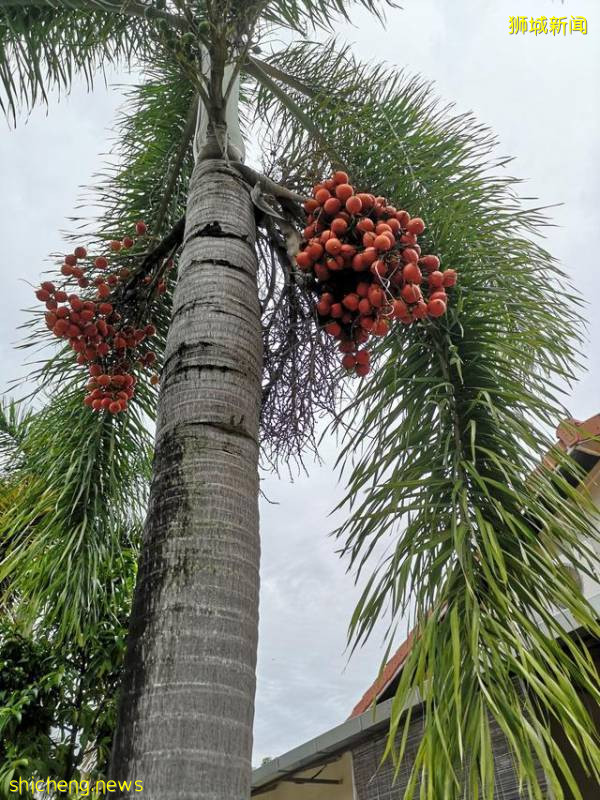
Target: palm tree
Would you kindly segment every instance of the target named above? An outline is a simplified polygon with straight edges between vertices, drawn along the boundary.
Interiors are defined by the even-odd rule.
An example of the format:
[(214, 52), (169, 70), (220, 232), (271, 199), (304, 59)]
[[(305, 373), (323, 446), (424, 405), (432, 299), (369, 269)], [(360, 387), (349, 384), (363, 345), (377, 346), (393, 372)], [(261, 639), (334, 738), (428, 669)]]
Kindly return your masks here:
[[(578, 687), (600, 700), (596, 673), (580, 642), (569, 636), (551, 611), (561, 604), (585, 630), (599, 634), (593, 611), (563, 569), (564, 559), (594, 572), (592, 504), (572, 487), (573, 465), (563, 453), (554, 454), (560, 469), (531, 472), (549, 443), (547, 430), (562, 414), (556, 382), (571, 378), (581, 327), (567, 278), (531, 235), (546, 223), (540, 209), (524, 209), (492, 154), (494, 138), (470, 116), (455, 116), (439, 105), (425, 81), (358, 62), (334, 40), (317, 45), (300, 40), (280, 51), (269, 49), (272, 33), (283, 29), (302, 38), (315, 29), (331, 30), (349, 8), (342, 0), (195, 1), (103, 0), (0, 0), (0, 67), (7, 113), (36, 102), (82, 73), (90, 83), (106, 64), (125, 64), (143, 74), (120, 119), (119, 163), (99, 178), (95, 197), (105, 208), (94, 230), (98, 243), (117, 237), (141, 216), (156, 238), (129, 258), (135, 277), (160, 276), (168, 290), (154, 315), (164, 349), (148, 514), (142, 544), (111, 770), (115, 779), (143, 779), (146, 797), (248, 798), (249, 794), (257, 632), (259, 457), (275, 466), (315, 445), (315, 418), (343, 399), (331, 347), (316, 327), (309, 293), (290, 259), (300, 215), (298, 200), (332, 167), (346, 166), (356, 184), (400, 202), (427, 220), (426, 245), (460, 268), (461, 280), (448, 320), (403, 328), (380, 342), (373, 378), (346, 391), (345, 413), (334, 418), (345, 443), (340, 460), (348, 466), (348, 520), (338, 532), (360, 575), (375, 544), (389, 536), (391, 554), (372, 572), (350, 627), (359, 644), (382, 612), (391, 611), (390, 636), (411, 595), (416, 640), (397, 691), (390, 732), (390, 752), (402, 758), (405, 700), (418, 690), (424, 703), (424, 732), (408, 794), (421, 776), (426, 797), (494, 795), (489, 717), (496, 719), (508, 739), (525, 787), (539, 798), (537, 765), (541, 763), (558, 798), (561, 773), (574, 782), (549, 733), (552, 716), (565, 728), (584, 765), (597, 772), (600, 754)], [(45, 389), (57, 387), (47, 406), (45, 480), (4, 521), (5, 556), (0, 575), (22, 599), (22, 613), (57, 624), (65, 637), (85, 635), (85, 620), (105, 612), (113, 600), (102, 579), (119, 555), (114, 514), (125, 518), (147, 450), (144, 415), (154, 415), (154, 391), (144, 383), (127, 415), (111, 419), (82, 407), (70, 352), (60, 352), (37, 372)], [(264, 175), (243, 164), (243, 141), (260, 132)], [(40, 522), (36, 509), (56, 490), (57, 519)], [(156, 272), (169, 256), (177, 259), (177, 281), (170, 275)], [(362, 0), (362, 5), (379, 16), (386, 4)], [(28, 343), (40, 342), (37, 326)]]

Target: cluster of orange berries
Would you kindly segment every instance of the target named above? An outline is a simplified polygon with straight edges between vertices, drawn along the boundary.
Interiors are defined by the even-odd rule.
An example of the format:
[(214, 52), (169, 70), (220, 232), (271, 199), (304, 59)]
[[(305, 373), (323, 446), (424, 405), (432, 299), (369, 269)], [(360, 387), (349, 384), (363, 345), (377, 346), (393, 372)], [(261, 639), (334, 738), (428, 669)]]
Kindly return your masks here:
[(340, 341), (339, 348), (343, 354), (342, 365), (362, 377), (369, 373), (369, 349), (358, 349), (372, 336), (384, 336), (389, 332), (391, 320), (398, 319), (407, 326), (420, 319), (441, 317), (446, 313), (448, 296), (445, 290), (456, 284), (457, 274), (453, 269), (440, 270), (440, 259), (437, 255), (423, 254), (417, 240), (426, 227), (424, 221), (388, 204), (385, 198), (366, 193), (356, 193), (345, 171), (336, 171), (331, 178), (313, 186), (313, 196), (304, 203), (308, 221), (295, 262), (301, 271), (312, 274), (316, 280), (318, 298), (316, 305), (319, 321), (327, 333)]
[[(91, 264), (85, 248), (80, 246), (64, 258), (60, 271), (65, 280), (59, 285), (45, 280), (35, 293), (38, 300), (46, 304), (45, 322), (57, 338), (66, 339), (77, 356), (78, 365), (89, 366), (88, 392), (83, 402), (95, 411), (106, 410), (114, 414), (125, 411), (133, 395), (137, 379), (131, 372), (135, 365), (150, 368), (156, 361), (156, 354), (146, 347), (142, 353), (141, 344), (156, 334), (154, 324), (141, 324), (132, 318), (139, 315), (137, 307), (127, 303), (118, 292), (120, 285), (131, 276), (131, 270), (125, 267), (108, 275), (109, 259), (103, 256), (96, 257)], [(136, 241), (130, 237), (124, 237), (122, 241), (111, 241), (110, 248), (113, 253), (132, 248)], [(94, 286), (95, 294), (88, 293), (87, 299), (68, 289), (69, 283), (74, 281), (83, 289)], [(145, 236), (148, 227), (142, 220), (135, 225), (138, 236)], [(166, 287), (162, 278), (156, 286), (156, 293), (162, 293)], [(150, 381), (155, 384), (159, 377), (153, 373)]]

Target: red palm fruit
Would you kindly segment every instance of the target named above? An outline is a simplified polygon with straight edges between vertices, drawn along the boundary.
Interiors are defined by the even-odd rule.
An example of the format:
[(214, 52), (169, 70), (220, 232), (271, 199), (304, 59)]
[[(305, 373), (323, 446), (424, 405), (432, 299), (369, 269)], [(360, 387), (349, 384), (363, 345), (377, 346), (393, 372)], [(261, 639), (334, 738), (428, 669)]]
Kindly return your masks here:
[(401, 228), (399, 221), (394, 217), (387, 219), (387, 223), (390, 228), (391, 232), (396, 236), (400, 232)]
[(101, 408), (105, 410), (109, 409), (112, 402), (113, 402), (111, 398), (109, 397), (104, 397), (101, 401)]
[(353, 353), (356, 348), (354, 342), (347, 340), (340, 342), (338, 347), (339, 351), (343, 353)]
[(69, 324), (67, 331), (67, 335), (71, 338), (75, 338), (79, 336), (81, 332), (79, 326), (74, 324)]
[(428, 315), (435, 318), (440, 317), (446, 313), (446, 304), (440, 299), (436, 299), (434, 300), (430, 300), (427, 306)]
[(80, 288), (87, 288), (90, 284), (89, 280), (85, 278), (79, 278), (77, 282)]
[(120, 374), (116, 374), (111, 376), (111, 383), (115, 385), (117, 387), (123, 387), (125, 384), (125, 376)]
[(154, 372), (150, 379), (150, 381), (151, 385), (155, 385), (159, 383), (160, 378), (158, 374)]
[(341, 326), (336, 322), (334, 321), (327, 324), (324, 329), (327, 333), (335, 338), (339, 338), (342, 332)]
[(46, 281), (41, 283), (41, 288), (50, 294), (52, 294), (56, 291), (55, 286), (52, 282)]
[(148, 324), (144, 329), (146, 336), (150, 337), (155, 335), (156, 331), (156, 329), (154, 325), (150, 324)]
[(53, 328), (53, 332), (57, 337), (63, 337), (67, 332), (69, 327), (69, 323), (64, 319), (59, 318), (55, 324)]
[(422, 251), (420, 245), (416, 244), (414, 244), (413, 247), (417, 252), (420, 258)]
[(374, 319), (369, 316), (361, 316), (359, 320), (360, 326), (366, 331), (372, 331), (374, 324)]
[(81, 311), (84, 307), (83, 302), (79, 296), (75, 294), (68, 295), (68, 299), (72, 309), (77, 312)]
[(56, 309), (58, 304), (56, 300), (51, 298), (45, 303), (47, 309), (50, 310), (54, 310)]
[(97, 350), (95, 346), (90, 344), (85, 348), (84, 355), (88, 361), (93, 361), (97, 356)]
[(104, 342), (101, 342), (97, 347), (97, 352), (99, 356), (103, 357), (109, 354), (110, 350), (110, 348), (108, 344)]
[(85, 396), (83, 401), (86, 406), (91, 407), (92, 407), (94, 400), (91, 395), (86, 395), (88, 396)]
[(363, 315), (368, 315), (372, 312), (372, 308), (371, 304), (368, 299), (365, 297), (359, 301), (358, 308), (359, 312)]
[(85, 348), (85, 343), (82, 339), (78, 338), (73, 338), (75, 339), (71, 339), (71, 346), (74, 351), (80, 353), (84, 352)]
[(303, 237), (305, 240), (309, 240), (315, 235), (316, 229), (315, 225), (313, 224), (309, 224), (303, 231)]
[(356, 311), (359, 306), (359, 298), (358, 294), (354, 293), (348, 293), (342, 300), (342, 305), (350, 311)]
[(422, 300), (420, 300), (413, 309), (412, 313), (416, 319), (422, 319), (426, 317), (428, 312), (427, 309), (427, 304)]
[(402, 298), (408, 303), (417, 303), (422, 297), (420, 289), (416, 285), (412, 284), (408, 284), (403, 287), (401, 292)]
[(113, 310), (113, 306), (109, 303), (100, 303), (98, 306), (98, 310), (100, 314), (107, 316), (111, 314)]
[(80, 320), (85, 323), (91, 322), (94, 318), (94, 312), (87, 309), (83, 309), (79, 314)]
[(355, 341), (357, 345), (363, 344), (368, 341), (369, 333), (365, 330), (359, 327), (354, 328), (353, 336)]
[(423, 279), (421, 271), (416, 263), (410, 262), (404, 267), (402, 272), (403, 280), (408, 283), (421, 284)]
[(393, 243), (388, 236), (384, 234), (380, 234), (375, 237), (373, 244), (376, 249), (380, 251), (386, 251), (392, 248)]
[(323, 183), (324, 188), (325, 188), (331, 192), (334, 191), (336, 185), (334, 180), (331, 178), (329, 178), (323, 181)]
[(123, 238), (122, 243), (123, 247), (127, 248), (127, 249), (131, 248), (134, 244), (134, 240), (130, 237), (127, 236)]
[(356, 247), (353, 245), (347, 243), (343, 243), (339, 254), (344, 258), (342, 259), (351, 260), (356, 253)]
[(319, 241), (324, 245), (329, 239), (334, 238), (335, 238), (330, 229), (326, 229), (324, 230), (323, 230), (319, 237)]
[(68, 298), (68, 297), (65, 291), (60, 290), (56, 292), (55, 293), (54, 299), (58, 302), (66, 302)]
[(364, 349), (357, 352), (356, 355), (356, 363), (363, 365), (368, 364), (370, 360), (370, 354), (368, 350)]
[(354, 318), (352, 313), (348, 311), (346, 311), (342, 316), (340, 321), (344, 324), (348, 324), (352, 323)]
[(316, 241), (309, 244), (305, 251), (309, 257), (313, 261), (318, 261), (323, 254), (324, 250), (323, 245)]
[(342, 204), (346, 204), (349, 199), (354, 195), (354, 189), (349, 183), (343, 183), (336, 186), (335, 192), (336, 196)]
[(430, 254), (420, 257), (420, 263), (424, 269), (428, 272), (432, 272), (438, 270), (440, 265), (440, 260), (437, 256)]
[(311, 264), (312, 260), (309, 255), (306, 251), (301, 251), (296, 256), (296, 263), (298, 267), (302, 270), (306, 270), (310, 269)]
[(315, 275), (320, 281), (324, 281), (328, 280), (330, 276), (330, 272), (326, 266), (321, 263), (316, 263), (313, 268)]
[(321, 189), (324, 187), (323, 183), (318, 183), (314, 185), (312, 190), (313, 194), (313, 196)]
[(98, 286), (97, 293), (100, 298), (104, 299), (110, 296), (111, 291), (109, 286), (108, 285), (103, 283)]
[(62, 265), (60, 270), (63, 275), (67, 276), (71, 276), (72, 272), (72, 267), (65, 263), (65, 264)]
[(378, 336), (382, 336), (386, 335), (389, 331), (389, 324), (387, 319), (381, 318), (374, 324), (373, 331), (374, 335)]
[(356, 360), (353, 354), (347, 353), (342, 359), (342, 366), (346, 369), (353, 369), (356, 364)]
[(444, 282), (443, 273), (438, 270), (436, 270), (429, 274), (428, 280), (430, 287), (434, 288), (438, 288), (442, 287)]
[(55, 314), (56, 312), (56, 316), (60, 319), (67, 319), (69, 316), (69, 310), (66, 306), (62, 306), (58, 308), (57, 308)]
[(95, 365), (91, 365), (89, 369), (89, 373), (91, 377), (97, 377), (101, 375), (102, 375), (102, 368), (97, 364), (93, 364)]
[(326, 214), (330, 216), (335, 216), (340, 210), (342, 206), (341, 201), (335, 197), (331, 197), (323, 204), (323, 209)]
[(374, 232), (368, 232), (364, 233), (362, 237), (362, 243), (365, 248), (373, 247), (375, 240), (376, 236)]
[(396, 220), (400, 223), (401, 227), (405, 229), (407, 224), (410, 220), (410, 216), (407, 211), (403, 210), (397, 211), (395, 216)]
[(341, 303), (335, 303), (331, 305), (330, 310), (331, 318), (338, 319), (342, 317), (343, 313), (343, 308)]
[(376, 247), (368, 247), (363, 251), (362, 256), (363, 262), (368, 266), (374, 263), (378, 258), (378, 253)]
[(358, 222), (356, 226), (356, 230), (363, 234), (369, 232), (373, 232), (375, 229), (375, 224), (369, 217), (365, 217)]
[(332, 258), (327, 259), (325, 263), (328, 269), (332, 271), (340, 271), (343, 267), (344, 261), (342, 257), (339, 255)]
[(397, 318), (400, 318), (408, 314), (408, 308), (405, 302), (401, 299), (397, 299), (393, 301), (392, 308), (392, 315)]
[(97, 398), (93, 400), (92, 405), (92, 410), (97, 411), (101, 410), (102, 406), (102, 400), (99, 398)]
[(304, 202), (303, 207), (307, 214), (312, 214), (319, 206), (318, 202), (313, 198), (309, 198)]
[(433, 292), (429, 295), (429, 300), (437, 299), (441, 299), (446, 305), (448, 301), (448, 297), (445, 291), (442, 288), (441, 290), (437, 290)]
[(364, 210), (368, 210), (373, 208), (375, 202), (375, 198), (372, 194), (366, 193), (360, 193), (356, 196), (361, 200)]
[(371, 304), (374, 308), (379, 308), (383, 305), (385, 298), (384, 294), (381, 288), (377, 286), (372, 286), (369, 290), (368, 295), (368, 299)]
[(356, 196), (351, 196), (346, 200), (345, 207), (349, 214), (355, 215), (359, 213), (362, 209), (362, 203), (360, 199)]
[(319, 206), (323, 206), (326, 201), (331, 198), (331, 193), (326, 188), (322, 188), (317, 191), (315, 195), (315, 199), (319, 205)]
[(71, 275), (76, 278), (80, 279), (84, 277), (84, 271), (82, 268), (78, 267), (72, 267), (71, 270)]
[(116, 275), (112, 274), (107, 277), (107, 281), (108, 285), (112, 287), (116, 286), (118, 282), (118, 278)]
[(386, 222), (378, 222), (375, 228), (375, 232), (377, 235), (382, 234), (386, 232), (392, 232), (390, 227), (388, 223)]
[(370, 270), (374, 276), (383, 278), (387, 274), (388, 268), (386, 263), (382, 260), (378, 259), (371, 264)]
[(364, 261), (362, 253), (357, 253), (352, 260), (352, 269), (357, 272), (365, 271), (369, 265)]
[(332, 178), (335, 184), (339, 185), (343, 184), (347, 184), (349, 179), (348, 175), (345, 171), (339, 170), (333, 173)]
[(400, 242), (404, 244), (415, 245), (417, 240), (417, 238), (414, 234), (406, 233), (408, 234), (403, 234), (400, 238)]
[(367, 297), (369, 288), (369, 283), (365, 282), (366, 281), (362, 281), (357, 284), (356, 288), (356, 292), (359, 296), (359, 297), (363, 298)]
[(94, 266), (99, 269), (106, 269), (108, 266), (108, 260), (104, 257), (100, 256), (102, 257), (97, 257), (94, 262)]
[(457, 279), (457, 272), (453, 269), (448, 269), (443, 272), (443, 285), (446, 287), (452, 287), (456, 285)]
[(81, 246), (79, 246), (74, 249), (74, 255), (77, 259), (81, 259), (86, 258), (87, 254), (87, 249)]
[(68, 266), (72, 267), (76, 266), (77, 262), (77, 258), (74, 254), (70, 254), (66, 256), (65, 257), (65, 262)]
[(330, 292), (325, 292), (321, 295), (320, 299), (325, 301), (326, 302), (331, 305), (334, 301), (334, 297), (332, 293)]
[(50, 297), (50, 293), (47, 291), (43, 289), (38, 289), (35, 293), (37, 299), (43, 302), (49, 301)]
[(146, 337), (143, 329), (136, 329), (134, 332), (134, 336), (136, 343), (143, 341)]
[(414, 217), (416, 218), (411, 218), (405, 227), (408, 232), (418, 236), (422, 234), (425, 228), (425, 224), (423, 220), (418, 217)]
[(109, 246), (110, 246), (111, 251), (115, 252), (119, 252), (121, 249), (122, 245), (120, 241), (114, 240), (112, 241), (111, 241)]
[(93, 338), (97, 336), (98, 332), (97, 327), (93, 324), (89, 324), (84, 327), (83, 334), (88, 338)]
[(136, 229), (136, 233), (140, 236), (146, 235), (147, 229), (146, 223), (142, 220), (141, 220), (136, 223), (135, 227)]
[(45, 319), (47, 327), (51, 330), (53, 329), (58, 319), (54, 313), (48, 312), (45, 315)]
[(362, 377), (366, 376), (370, 371), (370, 366), (367, 364), (358, 364), (355, 371), (357, 376)]
[(331, 238), (326, 241), (325, 246), (325, 251), (331, 255), (337, 255), (341, 250), (342, 244), (340, 240), (336, 238)]
[(316, 308), (319, 315), (324, 316), (329, 315), (331, 309), (331, 305), (327, 302), (322, 299), (316, 304)]
[(119, 336), (116, 336), (114, 340), (114, 347), (117, 349), (125, 349), (127, 345), (126, 341), (123, 337)]
[(343, 235), (346, 231), (348, 227), (347, 221), (342, 218), (338, 217), (332, 221), (331, 226), (331, 231), (337, 236)]
[(413, 262), (416, 264), (418, 261), (418, 255), (417, 251), (413, 248), (405, 248), (402, 253), (402, 257), (405, 262)]
[(126, 384), (127, 386), (131, 386), (135, 385), (136, 381), (135, 377), (133, 375), (126, 373), (125, 376), (126, 380)]
[(84, 310), (89, 310), (95, 312), (96, 308), (96, 303), (92, 302), (94, 301), (86, 300), (88, 301), (84, 301), (83, 306)]

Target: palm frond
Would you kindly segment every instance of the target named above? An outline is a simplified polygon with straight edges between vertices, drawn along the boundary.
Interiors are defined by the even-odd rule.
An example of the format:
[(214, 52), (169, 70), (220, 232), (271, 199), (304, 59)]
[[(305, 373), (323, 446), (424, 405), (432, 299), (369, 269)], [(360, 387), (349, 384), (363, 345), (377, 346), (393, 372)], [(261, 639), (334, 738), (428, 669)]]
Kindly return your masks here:
[[(582, 325), (577, 294), (538, 238), (547, 222), (542, 209), (525, 207), (514, 191), (518, 182), (502, 170), (508, 162), (494, 156), (494, 137), (470, 115), (457, 115), (437, 101), (429, 85), (419, 78), (358, 64), (345, 49), (304, 43), (272, 58), (269, 63), (313, 88), (310, 94), (288, 85), (294, 100), (320, 129), (316, 139), (276, 96), (259, 87), (257, 113), (268, 120), (281, 176), (304, 191), (329, 168), (321, 137), (334, 142), (356, 184), (427, 220), (423, 246), (460, 272), (459, 286), (452, 293), (449, 318), (400, 330), (381, 341), (376, 372), (359, 390), (343, 416), (346, 441), (338, 460), (349, 481), (343, 504), (350, 516), (337, 532), (350, 565), (367, 583), (349, 630), (356, 647), (370, 634), (377, 619), (388, 614), (390, 638), (400, 618), (407, 615), (416, 635), (394, 699), (388, 751), (399, 763), (408, 717), (403, 710), (415, 689), (423, 699), (423, 734), (405, 796), (446, 797), (493, 796), (493, 757), (488, 722), (494, 718), (509, 742), (518, 775), (529, 797), (541, 798), (540, 765), (556, 798), (562, 798), (561, 776), (571, 785), (574, 779), (550, 734), (550, 719), (563, 728), (586, 769), (597, 775), (600, 752), (580, 691), (600, 701), (597, 674), (580, 636), (566, 633), (559, 610), (566, 612), (583, 631), (600, 634), (595, 614), (564, 567), (571, 564), (592, 577), (598, 566), (595, 550), (600, 540), (589, 495), (574, 488), (581, 476), (569, 455), (553, 450), (558, 469), (538, 469), (540, 457), (553, 447), (550, 433), (564, 414), (560, 398), (579, 368)], [(375, 567), (373, 553), (386, 552)]]
[(98, 0), (84, 3), (71, 0), (52, 0), (32, 2), (18, 2), (3, 0), (0, 4), (0, 106), (7, 115), (15, 119), (20, 108), (31, 109), (38, 101), (46, 101), (50, 90), (69, 90), (75, 75), (83, 75), (89, 88), (93, 85), (94, 80), (107, 66), (122, 65), (130, 66), (136, 61), (152, 55), (159, 39), (159, 25), (181, 24), (178, 16), (163, 13), (151, 4)]

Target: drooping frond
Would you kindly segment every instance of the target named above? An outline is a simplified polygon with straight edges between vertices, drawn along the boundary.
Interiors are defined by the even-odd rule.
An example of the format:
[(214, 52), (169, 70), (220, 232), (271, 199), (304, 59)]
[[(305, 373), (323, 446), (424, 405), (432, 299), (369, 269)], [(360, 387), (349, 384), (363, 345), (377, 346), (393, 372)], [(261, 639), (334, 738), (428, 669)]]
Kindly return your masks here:
[(151, 444), (145, 420), (136, 407), (120, 417), (98, 416), (81, 404), (81, 391), (67, 384), (43, 409), (32, 417), (20, 445), (23, 457), (18, 469), (11, 471), (11, 480), (22, 488), (11, 505), (0, 508), (0, 583), (6, 580), (11, 594), (19, 599), (19, 616), (27, 621), (60, 626), (60, 636), (81, 636), (86, 626), (110, 616), (114, 598), (112, 583), (121, 563), (124, 571), (132, 567), (124, 555), (133, 543), (122, 539), (138, 529), (143, 513), (149, 477)]
[(168, 25), (171, 20), (178, 22), (178, 17), (162, 12), (150, 3), (107, 2), (99, 0), (84, 3), (71, 0), (40, 0), (33, 2), (2, 0), (0, 4), (0, 106), (6, 114), (14, 118), (21, 107), (28, 109), (40, 101), (45, 101), (50, 90), (60, 89), (68, 90), (75, 75), (82, 74), (90, 88), (99, 72), (109, 65), (129, 65), (154, 54), (159, 36), (159, 20)]
[(263, 19), (269, 23), (296, 31), (303, 34), (310, 28), (331, 29), (339, 19), (350, 21), (352, 7), (362, 7), (380, 19), (384, 19), (385, 8), (398, 8), (397, 0), (354, 0), (350, 3), (343, 0), (268, 0), (263, 4), (264, 8), (262, 15)]
[[(400, 762), (408, 716), (402, 712), (416, 689), (423, 700), (423, 736), (414, 758), (406, 796), (439, 797), (494, 796), (494, 772), (489, 719), (495, 719), (509, 742), (519, 776), (529, 797), (541, 798), (540, 765), (556, 798), (564, 797), (559, 775), (573, 787), (573, 777), (551, 736), (550, 720), (562, 727), (583, 763), (597, 775), (600, 750), (579, 691), (599, 701), (598, 677), (579, 637), (566, 634), (559, 609), (564, 609), (579, 628), (599, 635), (594, 613), (565, 568), (565, 563), (593, 576), (599, 536), (593, 524), (594, 507), (586, 493), (573, 488), (581, 476), (570, 457), (555, 451), (556, 469), (538, 468), (541, 456), (553, 447), (550, 432), (562, 417), (561, 394), (578, 369), (581, 324), (576, 293), (537, 237), (547, 222), (539, 209), (525, 207), (515, 192), (516, 180), (502, 171), (507, 162), (494, 158), (494, 137), (470, 115), (456, 115), (436, 101), (430, 86), (421, 79), (361, 65), (332, 44), (292, 46), (269, 62), (293, 77), (285, 90), (320, 129), (320, 139), (314, 139), (288, 105), (262, 87), (258, 92), (258, 115), (268, 120), (282, 175), (298, 190), (327, 172), (329, 158), (321, 140), (333, 141), (356, 184), (425, 219), (424, 251), (440, 254), (444, 265), (459, 270), (459, 284), (451, 296), (448, 319), (401, 329), (380, 343), (376, 373), (360, 389), (343, 417), (348, 438), (339, 459), (348, 477), (347, 520), (338, 532), (351, 567), (366, 579), (366, 587), (350, 626), (355, 645), (363, 642), (380, 616), (389, 614), (389, 636), (403, 615), (409, 615), (415, 636), (394, 701), (388, 751)], [(386, 553), (369, 577), (373, 551)]]

